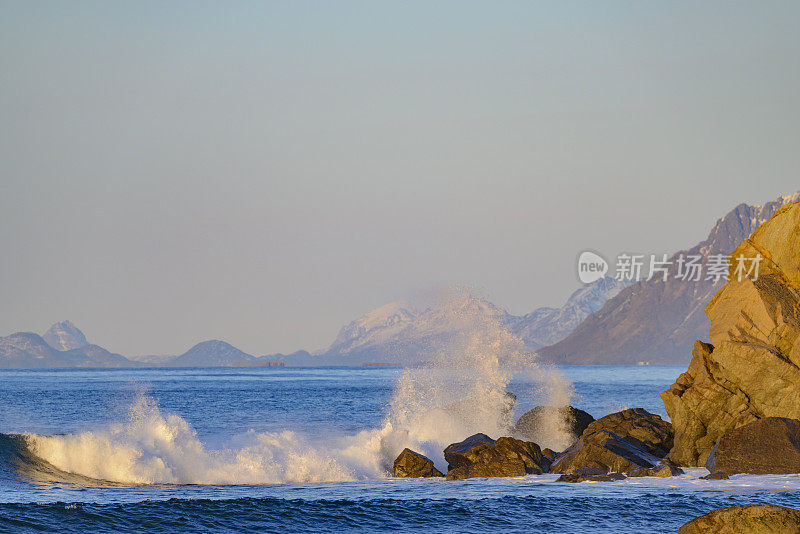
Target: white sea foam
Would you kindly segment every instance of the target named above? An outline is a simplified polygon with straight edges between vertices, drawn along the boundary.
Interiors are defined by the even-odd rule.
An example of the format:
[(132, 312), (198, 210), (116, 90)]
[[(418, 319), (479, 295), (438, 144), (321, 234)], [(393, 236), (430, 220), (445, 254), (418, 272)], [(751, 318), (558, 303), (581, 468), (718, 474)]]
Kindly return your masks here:
[[(521, 375), (537, 389), (531, 395), (549, 405), (567, 405), (572, 394), (572, 387), (557, 371), (537, 364), (535, 356), (525, 351), (522, 342), (503, 329), (498, 321), (487, 321), (484, 314), (473, 314), (468, 290), (449, 292), (450, 308), (461, 326), (447, 345), (429, 354), (427, 364), (400, 372), (384, 423), (379, 427), (350, 436), (334, 438), (316, 437), (312, 440), (296, 432), (264, 433), (249, 432), (236, 438), (226, 449), (208, 449), (188, 422), (177, 415), (163, 413), (154, 400), (142, 395), (131, 408), (128, 420), (105, 430), (58, 436), (26, 435), (31, 451), (61, 470), (97, 479), (124, 483), (265, 484), (296, 482), (330, 482), (372, 479), (387, 476), (393, 460), (405, 446), (431, 457), (440, 470), (445, 470), (443, 447), (477, 432), (497, 437), (511, 433), (513, 400), (506, 392), (512, 377)], [(548, 423), (541, 446), (561, 450), (569, 444), (566, 421), (554, 420)]]

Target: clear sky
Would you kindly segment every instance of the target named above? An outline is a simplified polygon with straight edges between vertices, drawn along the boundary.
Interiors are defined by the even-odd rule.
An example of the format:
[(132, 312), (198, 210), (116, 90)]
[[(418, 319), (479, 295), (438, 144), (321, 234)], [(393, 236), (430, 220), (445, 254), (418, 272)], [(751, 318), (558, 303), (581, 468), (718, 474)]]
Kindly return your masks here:
[(19, 330), (41, 332), (56, 320), (71, 319), (95, 342), (123, 354), (179, 353), (200, 340), (219, 337), (255, 355), (327, 346), (344, 323), (385, 302), (449, 284), (472, 284), (513, 313), (526, 313), (541, 305), (559, 305), (579, 284), (573, 267), (578, 252), (590, 247), (611, 256), (620, 251), (671, 252), (702, 241), (718, 217), (740, 202), (761, 203), (800, 188), (800, 3), (794, 2), (212, 2), (20, 2), (0, 2), (0, 300), (0, 336)]

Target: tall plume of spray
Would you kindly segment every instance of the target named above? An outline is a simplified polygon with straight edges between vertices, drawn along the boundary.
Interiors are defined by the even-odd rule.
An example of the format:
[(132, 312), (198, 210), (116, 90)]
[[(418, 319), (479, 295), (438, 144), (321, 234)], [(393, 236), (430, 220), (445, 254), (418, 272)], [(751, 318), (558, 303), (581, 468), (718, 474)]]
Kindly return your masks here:
[[(443, 464), (442, 447), (478, 432), (494, 437), (512, 435), (515, 396), (509, 389), (512, 379), (535, 390), (526, 393), (541, 404), (566, 407), (573, 394), (573, 387), (556, 368), (539, 364), (535, 354), (527, 350), (523, 342), (508, 331), (503, 324), (504, 313), (476, 295), (472, 288), (454, 287), (445, 292), (436, 305), (440, 319), (451, 327), (448, 338), (430, 348), (428, 361), (419, 366), (405, 369), (399, 377), (387, 416), (386, 429), (392, 429), (383, 438), (385, 460), (393, 459), (403, 447), (413, 445), (425, 451), (438, 464)], [(538, 434), (541, 446), (563, 451), (572, 441), (568, 422), (556, 410), (543, 419)]]
[[(393, 460), (405, 446), (429, 456), (444, 471), (443, 447), (481, 431), (494, 438), (512, 434), (514, 396), (507, 391), (512, 382), (534, 390), (523, 392), (539, 404), (562, 406), (568, 405), (573, 388), (556, 369), (539, 364), (522, 342), (503, 328), (504, 313), (476, 296), (471, 289), (456, 288), (448, 291), (429, 308), (425, 349), (420, 353), (425, 363), (400, 371), (383, 425), (348, 436), (306, 436), (288, 429), (278, 433), (257, 433), (252, 431), (234, 438), (225, 449), (208, 449), (188, 422), (175, 414), (163, 414), (155, 401), (143, 396), (132, 406), (129, 419), (104, 430), (52, 436), (30, 434), (25, 436), (31, 452), (62, 472), (119, 483), (268, 484), (292, 482), (332, 482), (380, 478), (389, 474)], [(544, 421), (537, 433), (538, 445), (561, 451), (571, 442), (567, 423), (554, 411), (551, 421)]]

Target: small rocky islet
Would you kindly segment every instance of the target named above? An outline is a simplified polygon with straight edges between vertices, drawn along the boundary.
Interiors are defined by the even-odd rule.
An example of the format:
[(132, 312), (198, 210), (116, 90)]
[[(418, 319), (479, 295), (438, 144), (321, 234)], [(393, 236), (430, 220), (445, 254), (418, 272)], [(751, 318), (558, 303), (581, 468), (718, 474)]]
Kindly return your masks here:
[[(521, 416), (510, 436), (494, 439), (480, 433), (448, 446), (444, 452), (448, 463), (447, 480), (457, 480), (474, 477), (521, 476), (526, 474), (557, 473), (561, 482), (610, 481), (639, 476), (671, 476), (683, 473), (681, 467), (706, 467), (711, 474), (701, 478), (709, 480), (727, 479), (731, 474), (777, 474), (800, 473), (800, 203), (790, 203), (780, 209), (733, 252), (728, 282), (704, 309), (711, 321), (710, 342), (696, 341), (689, 367), (662, 396), (670, 422), (640, 408), (624, 410), (598, 419), (573, 407), (537, 407)], [(771, 505), (743, 505), (715, 510), (684, 525), (679, 532), (800, 532), (800, 511)], [(564, 418), (576, 439), (570, 447), (559, 453), (540, 449), (535, 440), (541, 426), (536, 422), (555, 409)], [(406, 448), (394, 464), (394, 476), (442, 476), (430, 460)], [(761, 258), (757, 277), (735, 272), (738, 257)], [(422, 467), (412, 471), (406, 467), (412, 459)]]

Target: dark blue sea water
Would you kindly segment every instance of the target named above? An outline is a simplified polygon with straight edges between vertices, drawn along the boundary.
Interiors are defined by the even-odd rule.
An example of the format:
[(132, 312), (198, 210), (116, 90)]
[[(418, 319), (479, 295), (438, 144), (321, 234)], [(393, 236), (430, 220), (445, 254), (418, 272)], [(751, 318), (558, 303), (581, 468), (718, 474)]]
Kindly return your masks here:
[[(201, 532), (246, 531), (271, 532), (411, 531), (456, 532), (482, 530), (532, 532), (622, 531), (627, 532), (674, 532), (683, 522), (712, 509), (733, 504), (771, 503), (800, 508), (800, 476), (737, 476), (728, 481), (698, 481), (705, 470), (695, 469), (672, 479), (640, 478), (611, 483), (561, 484), (554, 475), (449, 482), (439, 479), (393, 479), (384, 471), (398, 448), (412, 443), (434, 456), (440, 440), (457, 431), (438, 419), (413, 419), (415, 426), (402, 427), (396, 414), (430, 399), (417, 388), (402, 404), (397, 401), (404, 384), (401, 370), (385, 368), (250, 368), (244, 369), (0, 370), (0, 532)], [(627, 407), (642, 407), (666, 417), (659, 395), (684, 368), (590, 366), (561, 368), (565, 381), (573, 384), (572, 403), (597, 417)], [(532, 378), (516, 376), (506, 388), (517, 395), (517, 416), (543, 398), (542, 386)]]

